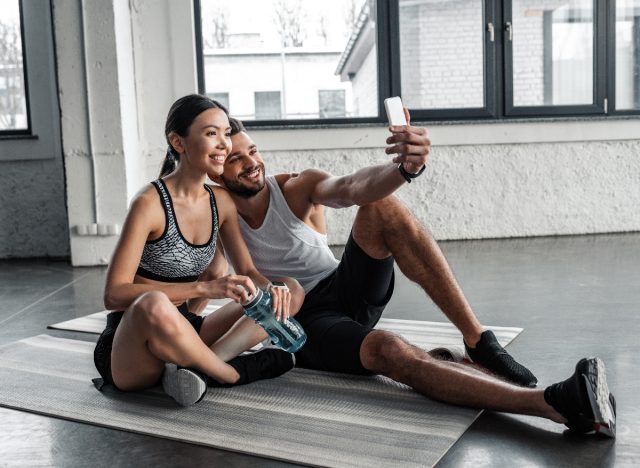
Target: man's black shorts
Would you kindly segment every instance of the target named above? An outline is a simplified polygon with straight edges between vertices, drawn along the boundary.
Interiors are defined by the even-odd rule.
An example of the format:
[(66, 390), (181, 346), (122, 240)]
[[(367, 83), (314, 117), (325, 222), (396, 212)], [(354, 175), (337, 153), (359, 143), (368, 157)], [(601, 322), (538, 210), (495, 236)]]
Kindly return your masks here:
[(307, 334), (307, 342), (296, 355), (298, 366), (321, 370), (358, 374), (371, 374), (363, 366), (360, 359), (360, 349), (362, 342), (378, 321), (393, 293), (394, 283), (394, 259), (390, 257), (380, 260), (369, 257), (357, 244), (350, 234), (341, 261), (336, 270), (307, 293), (303, 306), (295, 317), (301, 323)]

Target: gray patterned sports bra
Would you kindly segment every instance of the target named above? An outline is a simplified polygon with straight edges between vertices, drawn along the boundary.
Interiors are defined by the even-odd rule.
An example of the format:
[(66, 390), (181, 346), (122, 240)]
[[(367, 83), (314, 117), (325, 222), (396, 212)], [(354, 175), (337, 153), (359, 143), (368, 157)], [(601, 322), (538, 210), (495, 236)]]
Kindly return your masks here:
[(218, 216), (215, 198), (213, 191), (209, 186), (205, 185), (205, 189), (209, 192), (212, 215), (212, 230), (210, 238), (205, 244), (197, 245), (188, 242), (182, 234), (178, 225), (173, 207), (172, 199), (166, 186), (162, 179), (151, 182), (159, 193), (165, 213), (165, 229), (162, 235), (157, 239), (146, 242), (137, 271), (137, 275), (150, 279), (166, 282), (189, 282), (197, 280), (198, 276), (205, 270), (213, 258), (215, 252), (218, 230)]

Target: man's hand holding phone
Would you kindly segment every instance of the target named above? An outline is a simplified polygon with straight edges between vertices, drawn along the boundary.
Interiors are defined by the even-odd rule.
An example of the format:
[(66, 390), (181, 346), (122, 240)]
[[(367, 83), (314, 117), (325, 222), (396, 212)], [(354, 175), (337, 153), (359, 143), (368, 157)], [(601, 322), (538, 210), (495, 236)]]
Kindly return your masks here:
[(427, 136), (427, 129), (420, 127), (412, 127), (410, 124), (410, 116), (407, 108), (403, 106), (400, 97), (386, 98), (384, 102), (390, 127), (388, 128), (392, 134), (385, 142), (392, 145), (386, 148), (385, 152), (388, 154), (394, 154), (393, 162), (399, 163), (398, 169), (405, 179), (409, 182), (414, 178), (418, 176), (424, 171), (430, 150), (431, 142)]

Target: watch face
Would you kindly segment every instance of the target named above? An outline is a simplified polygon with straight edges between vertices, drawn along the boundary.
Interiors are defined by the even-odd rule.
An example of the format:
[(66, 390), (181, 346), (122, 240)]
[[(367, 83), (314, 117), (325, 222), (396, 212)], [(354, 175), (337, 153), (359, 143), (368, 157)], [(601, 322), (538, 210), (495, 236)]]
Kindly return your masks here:
[(284, 283), (285, 282), (280, 281), (273, 281), (272, 283), (274, 287), (279, 287), (284, 288), (288, 286)]

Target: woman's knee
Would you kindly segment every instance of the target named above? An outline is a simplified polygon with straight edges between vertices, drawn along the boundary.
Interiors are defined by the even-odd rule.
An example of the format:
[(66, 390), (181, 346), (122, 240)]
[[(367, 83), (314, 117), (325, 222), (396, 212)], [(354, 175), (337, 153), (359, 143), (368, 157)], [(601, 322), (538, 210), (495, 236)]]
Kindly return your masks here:
[(178, 330), (180, 317), (175, 307), (164, 293), (159, 291), (151, 291), (140, 296), (134, 303), (131, 311), (135, 320), (142, 322), (145, 328), (154, 332), (160, 331), (166, 334), (170, 334)]

